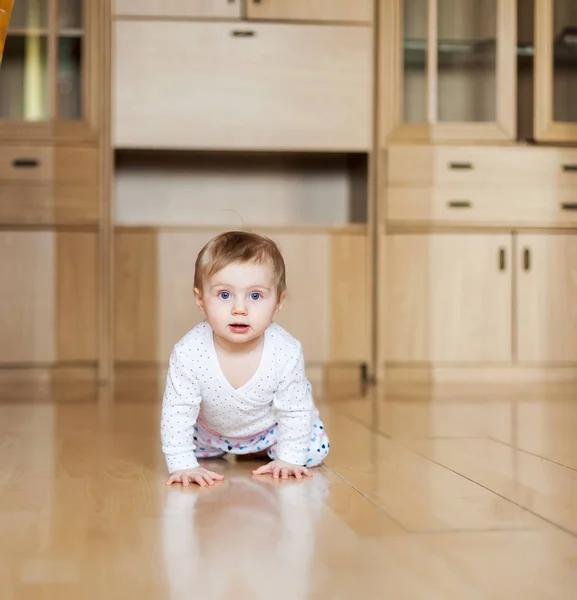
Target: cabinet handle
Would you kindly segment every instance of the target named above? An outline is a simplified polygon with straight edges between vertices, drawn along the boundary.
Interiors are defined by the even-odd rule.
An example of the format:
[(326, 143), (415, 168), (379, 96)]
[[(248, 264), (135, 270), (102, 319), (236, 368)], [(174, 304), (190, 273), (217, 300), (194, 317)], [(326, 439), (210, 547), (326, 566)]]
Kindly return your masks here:
[(230, 33), (234, 37), (253, 37), (257, 34), (253, 31), (246, 30), (244, 31), (239, 30), (235, 30)]
[(452, 200), (447, 203), (450, 208), (471, 208), (471, 202), (467, 200)]
[(469, 162), (453, 162), (449, 163), (449, 168), (453, 170), (472, 170), (473, 168), (473, 164)]
[(506, 266), (505, 255), (505, 249), (501, 248), (499, 251), (499, 270), (504, 271)]
[(530, 269), (530, 250), (527, 248), (524, 249), (523, 258), (523, 267), (525, 271), (529, 271)]
[(562, 203), (560, 207), (564, 210), (577, 210), (577, 203)]
[(565, 172), (577, 172), (577, 164), (564, 164), (566, 165), (562, 165), (562, 170)]
[(40, 161), (36, 159), (27, 159), (21, 158), (23, 159), (14, 159), (11, 165), (15, 168), (35, 168), (40, 165)]

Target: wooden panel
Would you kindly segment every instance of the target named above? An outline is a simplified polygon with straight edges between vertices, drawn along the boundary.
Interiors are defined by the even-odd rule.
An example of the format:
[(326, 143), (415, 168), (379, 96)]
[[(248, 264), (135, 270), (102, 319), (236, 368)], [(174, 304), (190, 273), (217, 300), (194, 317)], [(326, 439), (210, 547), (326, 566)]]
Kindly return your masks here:
[(0, 307), (0, 363), (6, 364), (40, 362), (52, 362), (56, 357), (54, 326), (55, 304), (55, 259), (54, 234), (49, 232), (12, 232), (2, 231), (0, 235), (0, 280), (1, 284)]
[(97, 254), (98, 250), (98, 234), (91, 232), (61, 232), (57, 234), (56, 261), (56, 340), (57, 358), (61, 361), (95, 361), (97, 357), (97, 308), (98, 292), (97, 288), (98, 272)]
[(338, 26), (259, 24), (236, 26), (220, 23), (119, 21), (114, 24), (115, 45), (114, 88), (113, 95), (115, 146), (121, 148), (150, 148), (252, 150), (369, 150), (371, 135), (371, 36), (369, 28)]
[(241, 18), (241, 4), (243, 0), (112, 0), (112, 16), (132, 16), (165, 17), (212, 18)]
[(116, 361), (149, 361), (157, 359), (158, 288), (157, 249), (157, 235), (153, 233), (130, 233), (116, 235), (114, 243), (114, 356)]
[(369, 0), (267, 0), (261, 1), (247, 0), (247, 13), (249, 19), (283, 20), (302, 21), (339, 21), (367, 23), (372, 22), (373, 12), (373, 2)]
[[(518, 252), (517, 261), (518, 269), (517, 316), (518, 358), (520, 362), (565, 363), (577, 363), (577, 235), (537, 234), (521, 234), (518, 239)], [(528, 250), (528, 265), (525, 257)]]
[(465, 185), (491, 185), (513, 183), (517, 184), (572, 185), (577, 184), (577, 150), (550, 148), (462, 146), (432, 146), (396, 145), (389, 148), (387, 164), (387, 178), (390, 185), (399, 184), (415, 186), (421, 184), (441, 183)]
[(569, 187), (509, 187), (505, 188), (453, 186), (432, 187), (406, 187), (390, 188), (386, 190), (387, 219), (393, 224), (446, 224), (468, 226), (507, 226), (564, 227), (577, 225), (577, 188)]
[[(511, 235), (447, 234), (428, 235), (392, 235), (387, 238), (387, 266), (388, 270), (385, 325), (387, 329), (387, 361), (394, 362), (500, 363), (511, 361), (511, 310), (512, 288), (511, 265)], [(500, 249), (505, 251), (505, 268), (500, 270)]]
[(368, 240), (366, 235), (340, 234), (331, 236), (331, 281), (330, 286), (331, 302), (330, 311), (331, 319), (329, 332), (330, 346), (330, 360), (338, 362), (368, 362), (370, 358), (370, 316), (369, 309), (370, 287), (370, 266), (367, 261), (367, 253)]
[[(293, 232), (274, 232), (262, 230), (257, 232), (267, 235), (276, 241), (284, 255), (287, 271), (288, 294), (284, 306), (277, 316), (277, 322), (302, 342), (307, 363), (349, 362), (358, 363), (367, 361), (368, 349), (366, 236), (361, 234), (322, 232), (315, 233)], [(206, 229), (178, 231), (140, 232), (121, 229), (116, 233), (115, 356), (117, 361), (151, 362), (166, 361), (174, 344), (203, 317), (196, 307), (192, 291), (195, 259), (202, 246), (221, 230)]]

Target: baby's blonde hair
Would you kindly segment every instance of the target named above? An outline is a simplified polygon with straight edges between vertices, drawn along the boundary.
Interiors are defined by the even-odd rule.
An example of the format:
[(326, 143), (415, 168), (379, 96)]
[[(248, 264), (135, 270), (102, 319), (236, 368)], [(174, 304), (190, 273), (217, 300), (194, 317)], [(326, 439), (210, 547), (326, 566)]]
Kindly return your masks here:
[(254, 233), (238, 231), (230, 231), (218, 235), (209, 241), (198, 254), (195, 265), (194, 286), (202, 294), (203, 284), (206, 280), (225, 267), (234, 263), (260, 263), (270, 260), (273, 268), (276, 293), (279, 300), (283, 297), (286, 291), (285, 263), (281, 253), (275, 242), (268, 238)]

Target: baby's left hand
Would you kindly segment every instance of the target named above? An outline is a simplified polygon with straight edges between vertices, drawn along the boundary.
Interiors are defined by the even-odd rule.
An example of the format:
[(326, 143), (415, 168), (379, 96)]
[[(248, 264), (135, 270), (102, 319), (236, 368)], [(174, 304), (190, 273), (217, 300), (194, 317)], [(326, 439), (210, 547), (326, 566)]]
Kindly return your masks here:
[(283, 479), (288, 479), (289, 475), (294, 475), (295, 478), (300, 479), (304, 476), (312, 477), (312, 473), (305, 467), (289, 463), (277, 459), (253, 471), (253, 475), (259, 475), (268, 473), (272, 473), (274, 479), (278, 479), (279, 475)]

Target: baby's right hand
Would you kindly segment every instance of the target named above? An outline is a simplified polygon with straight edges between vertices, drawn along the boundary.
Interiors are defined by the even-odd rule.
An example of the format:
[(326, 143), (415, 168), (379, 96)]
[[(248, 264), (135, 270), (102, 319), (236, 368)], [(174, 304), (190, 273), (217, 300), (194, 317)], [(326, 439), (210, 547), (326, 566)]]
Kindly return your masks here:
[(214, 480), (220, 481), (224, 480), (224, 476), (220, 474), (210, 471), (201, 467), (195, 467), (197, 468), (176, 471), (170, 475), (166, 485), (169, 486), (173, 483), (182, 483), (183, 486), (188, 487), (190, 482), (196, 483), (202, 487), (214, 485)]

